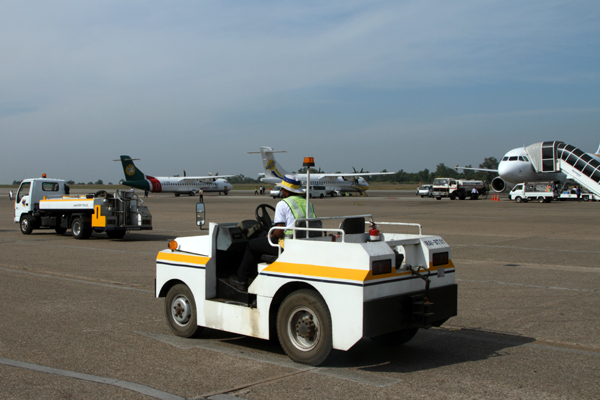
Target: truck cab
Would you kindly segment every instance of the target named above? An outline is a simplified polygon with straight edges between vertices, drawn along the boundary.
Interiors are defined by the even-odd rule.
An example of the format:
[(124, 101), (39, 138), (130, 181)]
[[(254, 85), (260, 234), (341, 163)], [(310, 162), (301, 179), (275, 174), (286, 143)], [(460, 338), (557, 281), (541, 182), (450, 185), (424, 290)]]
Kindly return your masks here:
[[(69, 189), (64, 180), (43, 178), (45, 179), (26, 179), (21, 182), (15, 198), (15, 204), (14, 223), (20, 222), (21, 216), (38, 209), (40, 200), (44, 198), (58, 198), (69, 193)], [(11, 198), (12, 200), (12, 191)]]
[[(364, 336), (388, 345), (400, 345), (410, 340), (420, 328), (439, 326), (457, 313), (457, 288), (448, 244), (439, 236), (423, 234), (419, 224), (379, 223), (418, 229), (419, 233), (377, 233), (372, 215), (347, 216), (298, 220), (290, 238), (286, 238), (283, 249), (276, 243), (270, 244), (279, 249), (279, 256), (265, 256), (258, 265), (258, 274), (244, 293), (228, 285), (227, 277), (238, 268), (249, 239), (272, 231), (266, 205), (259, 205), (255, 213), (257, 219), (226, 223), (210, 223), (208, 235), (177, 238), (170, 242), (169, 248), (159, 252), (156, 261), (156, 297), (165, 298), (165, 312), (168, 323), (175, 334), (186, 337), (199, 335), (204, 327), (265, 339), (277, 336), (285, 352), (295, 362), (318, 366), (326, 360), (332, 349), (348, 350)], [(204, 204), (198, 212), (198, 221), (204, 220)], [(366, 232), (365, 223), (371, 223), (372, 231)], [(325, 228), (310, 228), (319, 225), (329, 226)]]

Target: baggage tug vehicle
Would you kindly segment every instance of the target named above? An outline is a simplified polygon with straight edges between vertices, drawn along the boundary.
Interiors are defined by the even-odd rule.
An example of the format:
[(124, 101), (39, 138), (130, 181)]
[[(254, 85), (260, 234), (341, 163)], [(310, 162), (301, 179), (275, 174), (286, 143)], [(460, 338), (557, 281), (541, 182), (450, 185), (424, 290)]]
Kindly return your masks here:
[[(399, 345), (410, 341), (420, 328), (438, 327), (451, 317), (457, 315), (457, 284), (449, 246), (440, 236), (423, 235), (420, 224), (382, 223), (376, 225), (405, 225), (418, 227), (419, 234), (382, 233), (378, 231), (371, 215), (349, 216), (298, 220), (292, 236), (285, 239), (284, 248), (277, 257), (265, 256), (258, 265), (258, 274), (244, 293), (228, 285), (227, 278), (237, 270), (249, 238), (274, 230), (267, 209), (270, 205), (262, 204), (255, 210), (256, 220), (226, 223), (210, 223), (208, 235), (177, 238), (169, 243), (169, 248), (158, 253), (156, 263), (156, 297), (165, 297), (165, 311), (169, 326), (178, 337), (196, 337), (205, 327), (265, 339), (277, 336), (286, 354), (296, 362), (316, 366), (325, 362), (332, 349), (347, 351), (363, 337), (388, 345)], [(204, 204), (198, 202), (196, 218), (201, 230), (204, 223)], [(336, 225), (340, 221), (338, 229), (310, 227), (324, 223)], [(371, 223), (371, 230), (366, 231), (365, 223)]]

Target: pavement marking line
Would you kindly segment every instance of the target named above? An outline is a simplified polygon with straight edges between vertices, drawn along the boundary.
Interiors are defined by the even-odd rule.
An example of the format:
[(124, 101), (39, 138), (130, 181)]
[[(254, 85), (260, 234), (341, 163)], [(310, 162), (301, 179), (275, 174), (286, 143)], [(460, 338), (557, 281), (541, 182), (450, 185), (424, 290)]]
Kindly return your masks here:
[(218, 341), (213, 340), (193, 339), (182, 338), (178, 336), (155, 334), (143, 332), (136, 332), (136, 333), (173, 346), (186, 350), (186, 349), (199, 348), (207, 350), (214, 351), (236, 357), (241, 357), (255, 361), (263, 362), (300, 371), (324, 375), (371, 386), (382, 387), (387, 387), (401, 382), (401, 380), (381, 376), (377, 376), (371, 373), (359, 371), (321, 367), (317, 368), (296, 363), (286, 357), (281, 357), (268, 353), (250, 353), (242, 349), (230, 347), (222, 344)]
[(42, 366), (8, 359), (0, 358), (0, 364), (15, 367), (27, 369), (48, 374), (92, 382), (120, 387), (135, 392), (162, 400), (185, 400), (185, 398), (152, 388), (141, 384), (110, 378), (86, 374), (65, 370)]
[(525, 287), (541, 289), (557, 290), (572, 291), (579, 292), (596, 293), (600, 293), (600, 289), (593, 290), (591, 289), (580, 289), (572, 288), (556, 287), (536, 285), (518, 283), (510, 282), (506, 282), (486, 280), (476, 280), (460, 279), (456, 279), (457, 282), (482, 283), (491, 283), (504, 285)]
[(306, 373), (308, 371), (297, 371), (290, 373), (281, 375), (245, 384), (232, 388), (218, 391), (214, 391), (194, 398), (191, 400), (199, 400), (207, 398), (212, 399), (216, 396), (225, 395), (228, 393), (238, 391), (247, 388), (262, 385), (262, 384), (280, 380), (293, 376)]
[(138, 291), (148, 293), (154, 293), (154, 290), (141, 289), (128, 286), (122, 286), (113, 284), (101, 283), (97, 282), (64, 277), (51, 275), (32, 272), (2, 267), (0, 267), (0, 271), (12, 272), (24, 274), (34, 276), (68, 281), (73, 282), (93, 285), (126, 290)]

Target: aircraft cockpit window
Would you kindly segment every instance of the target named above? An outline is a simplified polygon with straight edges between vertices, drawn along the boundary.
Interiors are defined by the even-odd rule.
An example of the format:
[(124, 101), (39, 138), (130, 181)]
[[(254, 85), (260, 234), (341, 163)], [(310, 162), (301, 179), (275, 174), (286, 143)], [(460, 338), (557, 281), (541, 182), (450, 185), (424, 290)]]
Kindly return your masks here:
[(519, 156), (518, 159), (520, 161), (525, 161), (523, 157), (521, 156)]
[(529, 161), (528, 157), (524, 156), (523, 157), (523, 158), (525, 162), (529, 162)]
[(516, 156), (511, 156), (509, 159), (509, 161), (517, 161), (518, 159), (518, 157)]
[(510, 158), (507, 156), (506, 156), (502, 158), (502, 161), (506, 161)]

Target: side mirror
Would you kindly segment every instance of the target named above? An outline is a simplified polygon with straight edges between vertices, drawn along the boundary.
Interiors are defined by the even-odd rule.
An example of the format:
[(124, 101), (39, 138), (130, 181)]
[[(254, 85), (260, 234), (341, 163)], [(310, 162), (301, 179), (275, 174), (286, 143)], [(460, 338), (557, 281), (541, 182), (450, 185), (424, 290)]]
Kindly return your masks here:
[(202, 231), (202, 227), (205, 223), (205, 204), (203, 203), (197, 203), (196, 206), (196, 225), (200, 227)]
[(9, 199), (12, 201), (14, 201), (14, 194), (12, 190), (10, 190), (9, 193)]

